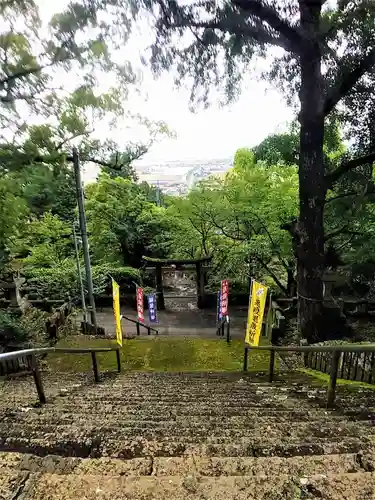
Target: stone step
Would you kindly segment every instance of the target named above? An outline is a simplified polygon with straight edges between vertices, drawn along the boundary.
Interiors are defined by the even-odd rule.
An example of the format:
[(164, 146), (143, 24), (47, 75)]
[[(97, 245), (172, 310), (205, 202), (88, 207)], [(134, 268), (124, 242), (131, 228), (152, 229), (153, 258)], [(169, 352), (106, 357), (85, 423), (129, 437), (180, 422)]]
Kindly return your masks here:
[(333, 427), (340, 431), (342, 427), (358, 429), (362, 429), (368, 432), (373, 432), (373, 421), (369, 419), (359, 422), (346, 419), (338, 415), (312, 415), (309, 419), (305, 414), (303, 420), (288, 414), (274, 416), (249, 414), (244, 416), (232, 415), (225, 417), (208, 416), (174, 415), (175, 414), (153, 416), (148, 414), (143, 415), (147, 418), (136, 418), (134, 414), (113, 413), (101, 412), (103, 413), (91, 416), (90, 420), (84, 418), (87, 417), (79, 413), (49, 414), (31, 415), (27, 413), (17, 416), (17, 421), (9, 417), (3, 420), (0, 426), (0, 433), (8, 432), (11, 428), (39, 427), (46, 429), (51, 426), (58, 426), (63, 429), (82, 421), (103, 431), (107, 430), (112, 433), (113, 427), (139, 430), (167, 430), (177, 428), (178, 430), (197, 429), (212, 430), (216, 432), (226, 432), (230, 430), (236, 431), (240, 430), (253, 432), (254, 429), (285, 429), (289, 434), (295, 429), (300, 432), (308, 428), (320, 428)]
[(250, 417), (256, 420), (269, 418), (278, 420), (287, 418), (291, 421), (307, 421), (311, 419), (335, 420), (362, 421), (370, 420), (375, 421), (375, 414), (365, 409), (336, 410), (321, 408), (315, 405), (310, 405), (305, 409), (303, 405), (296, 405), (292, 407), (258, 406), (235, 412), (230, 410), (222, 412), (218, 409), (202, 410), (181, 409), (177, 412), (171, 407), (165, 407), (164, 412), (153, 407), (140, 409), (128, 408), (124, 411), (121, 404), (116, 405), (88, 406), (78, 408), (70, 404), (63, 406), (59, 405), (47, 404), (43, 408), (21, 407), (16, 410), (8, 410), (4, 415), (3, 419), (22, 421), (39, 418), (43, 415), (51, 415), (54, 419), (58, 414), (62, 419), (71, 418), (73, 413), (87, 414), (87, 418), (92, 418), (98, 414), (109, 415), (114, 415), (116, 419), (122, 415), (129, 419), (163, 421), (168, 418), (187, 421), (197, 419), (228, 421), (232, 419), (246, 419)]
[(296, 422), (290, 423), (286, 420), (272, 423), (266, 421), (262, 424), (253, 420), (246, 426), (230, 426), (214, 425), (203, 420), (199, 423), (168, 421), (152, 424), (147, 426), (141, 423), (134, 422), (130, 426), (128, 421), (117, 420), (111, 421), (106, 419), (105, 415), (98, 421), (86, 421), (79, 416), (68, 423), (60, 423), (59, 420), (50, 422), (43, 420), (38, 420), (34, 422), (24, 422), (22, 426), (17, 423), (0, 426), (0, 437), (8, 437), (22, 435), (26, 436), (41, 435), (67, 435), (79, 427), (81, 434), (97, 433), (103, 436), (109, 436), (115, 433), (122, 436), (142, 436), (149, 439), (155, 437), (183, 437), (194, 436), (199, 440), (214, 436), (226, 438), (247, 437), (262, 437), (266, 439), (272, 439), (292, 436), (296, 438), (303, 437), (322, 437), (335, 436), (339, 439), (348, 436), (356, 437), (367, 436), (374, 436), (375, 429), (370, 421), (364, 422), (335, 422), (320, 420), (309, 422)]
[[(86, 389), (86, 391), (81, 393), (83, 395), (86, 393), (93, 397), (97, 397), (100, 392), (102, 397), (107, 396), (125, 396), (131, 398), (142, 398), (145, 394), (153, 396), (157, 398), (175, 398), (179, 396), (188, 398), (196, 394), (199, 398), (199, 395), (209, 396), (213, 394), (220, 398), (231, 398), (235, 396), (247, 395), (251, 396), (256, 395), (270, 395), (282, 393), (297, 394), (326, 392), (326, 387), (314, 388), (303, 386), (297, 388), (293, 386), (281, 385), (261, 385), (235, 382), (224, 386), (217, 384), (213, 384), (209, 386), (193, 385), (188, 382), (172, 386), (167, 383), (163, 385), (151, 386), (143, 386), (131, 387), (127, 385), (117, 385), (106, 382), (102, 382), (93, 387), (91, 383)], [(60, 395), (77, 392), (70, 388), (65, 389), (62, 382), (60, 390), (55, 395)]]
[(337, 455), (298, 456), (289, 458), (279, 457), (262, 457), (258, 458), (250, 457), (202, 457), (198, 456), (174, 457), (139, 458), (126, 460), (111, 458), (86, 459), (51, 455), (44, 457), (39, 457), (31, 454), (9, 453), (0, 452), (0, 469), (4, 472), (22, 471), (57, 474), (87, 474), (139, 476), (154, 476), (195, 475), (212, 477), (241, 475), (248, 476), (269, 476), (284, 474), (296, 476), (323, 474), (353, 473), (363, 471), (363, 463), (366, 459), (367, 469), (374, 465), (375, 454), (365, 456), (353, 453)]
[(133, 438), (114, 434), (109, 437), (102, 437), (96, 433), (89, 435), (82, 435), (78, 429), (76, 433), (72, 433), (62, 436), (37, 434), (33, 437), (27, 436), (22, 437), (18, 436), (3, 438), (0, 442), (0, 451), (10, 451), (22, 453), (31, 453), (39, 456), (54, 455), (86, 458), (113, 457), (125, 459), (148, 457), (179, 457), (189, 455), (227, 457), (248, 456), (252, 457), (265, 456), (278, 456), (285, 457), (294, 456), (354, 453), (370, 449), (373, 445), (373, 440), (365, 437), (357, 438), (349, 437), (339, 440), (335, 437), (323, 438), (316, 437), (300, 439), (293, 437), (288, 437), (284, 439), (266, 440), (262, 437), (254, 438), (227, 439), (223, 438), (209, 438), (204, 442), (199, 442), (194, 438), (184, 438), (146, 439), (138, 436)]
[[(177, 395), (180, 391), (186, 395), (193, 392), (209, 394), (213, 392), (221, 393), (225, 395), (231, 393), (231, 390), (238, 392), (245, 390), (250, 394), (265, 392), (276, 393), (286, 389), (290, 392), (306, 392), (306, 390), (322, 390), (322, 388), (311, 388), (305, 385), (292, 386), (285, 383), (258, 383), (239, 380), (225, 383), (216, 382), (212, 382), (208, 384), (203, 382), (198, 384), (190, 381), (181, 380), (171, 383), (167, 380), (152, 384), (136, 383), (132, 384), (123, 382), (120, 377), (117, 381), (106, 381), (102, 380), (98, 385), (88, 384), (86, 389), (90, 392), (96, 392), (94, 387), (99, 387), (103, 393), (110, 393), (112, 389), (119, 393), (124, 394), (137, 395), (141, 396), (144, 392), (151, 393), (162, 396), (167, 394)], [(63, 380), (62, 382), (60, 391), (64, 387)], [(168, 393), (163, 390), (168, 387)], [(65, 390), (73, 390), (68, 388)]]
[[(45, 413), (35, 413), (31, 408), (16, 412), (10, 412), (1, 420), (3, 428), (16, 422), (22, 425), (27, 422), (34, 422), (36, 426), (38, 421), (68, 423), (82, 418), (96, 423), (101, 420), (108, 422), (116, 421), (129, 422), (129, 426), (134, 422), (155, 424), (159, 422), (172, 421), (189, 424), (194, 422), (215, 423), (224, 427), (247, 425), (253, 422), (257, 422), (261, 425), (268, 421), (270, 425), (287, 420), (295, 423), (312, 421), (332, 422), (334, 426), (342, 421), (354, 422), (358, 420), (354, 414), (348, 417), (328, 411), (324, 412), (314, 410), (306, 411), (299, 411), (283, 409), (278, 410), (267, 408), (259, 408), (242, 412), (229, 412), (221, 414), (220, 412), (203, 412), (195, 411), (182, 413), (171, 410), (163, 412), (148, 410), (123, 412), (120, 408), (110, 410), (102, 408), (96, 412), (82, 412), (78, 409), (74, 412), (73, 408), (62, 410), (58, 408), (45, 409)], [(360, 416), (360, 424), (373, 421), (371, 414), (363, 412)]]
[(160, 476), (187, 475), (195, 475), (212, 477), (227, 476), (271, 476), (285, 474), (296, 476), (335, 473), (352, 473), (362, 471), (361, 462), (361, 455), (353, 454), (305, 456), (298, 456), (289, 458), (279, 457), (201, 457), (197, 456), (183, 457), (158, 457), (153, 460), (153, 475)]
[(44, 421), (24, 422), (22, 426), (17, 423), (0, 426), (0, 443), (6, 441), (22, 438), (33, 439), (41, 438), (52, 443), (63, 439), (68, 440), (96, 436), (102, 441), (115, 436), (119, 440), (135, 438), (141, 438), (145, 440), (163, 440), (201, 443), (226, 442), (250, 439), (255, 440), (261, 439), (267, 442), (275, 440), (284, 441), (289, 439), (313, 442), (317, 438), (330, 438), (339, 440), (346, 438), (370, 438), (375, 437), (375, 429), (370, 422), (365, 423), (349, 422), (335, 423), (322, 421), (289, 423), (285, 421), (277, 423), (261, 425), (254, 421), (247, 427), (228, 427), (211, 425), (204, 422), (200, 424), (186, 425), (174, 421), (148, 426), (136, 423), (130, 427), (127, 422), (107, 422), (105, 417), (98, 423), (82, 420), (78, 415), (76, 420), (66, 424), (61, 424), (57, 421), (48, 423)]
[[(317, 398), (309, 398), (308, 395), (301, 398), (296, 398), (290, 395), (286, 391), (271, 397), (265, 394), (257, 396), (251, 396), (243, 392), (240, 396), (221, 398), (219, 394), (214, 394), (202, 398), (196, 397), (193, 392), (188, 400), (180, 399), (177, 394), (172, 398), (154, 397), (150, 394), (145, 394), (143, 398), (133, 398), (124, 396), (117, 394), (108, 395), (99, 393), (94, 396), (86, 393), (80, 395), (68, 394), (64, 397), (59, 397), (48, 401), (47, 405), (57, 405), (63, 407), (74, 404), (74, 407), (94, 407), (98, 405), (105, 405), (109, 407), (116, 405), (123, 408), (141, 408), (145, 406), (157, 406), (161, 407), (170, 406), (174, 406), (183, 408), (189, 405), (193, 405), (197, 407), (203, 407), (210, 406), (218, 408), (222, 406), (228, 407), (233, 406), (238, 407), (251, 408), (259, 406), (269, 407), (273, 406), (280, 407), (303, 407), (307, 408), (316, 402)], [(318, 399), (325, 401), (325, 391), (323, 397)]]
[(31, 473), (21, 473), (17, 476), (2, 475), (2, 493), (11, 498), (41, 500), (48, 498), (71, 500), (81, 498), (88, 500), (111, 500), (115, 499), (138, 500), (152, 499), (175, 500), (216, 500), (225, 498), (227, 500), (263, 500), (278, 499), (287, 500), (324, 498), (332, 500), (353, 499), (371, 499), (375, 490), (375, 474), (367, 472), (323, 474), (311, 476), (296, 477), (282, 474), (274, 476), (271, 481), (265, 476), (224, 476), (220, 477), (182, 476), (109, 476), (90, 474), (72, 474), (68, 475)]
[(269, 456), (282, 456), (286, 457), (295, 456), (349, 453), (358, 453), (362, 450), (370, 450), (374, 443), (368, 439), (362, 439), (347, 437), (342, 440), (331, 438), (316, 438), (312, 440), (308, 438), (302, 439), (288, 438), (280, 440), (266, 440), (262, 437), (248, 439), (244, 438), (237, 440), (209, 439), (204, 443), (198, 443), (193, 440), (186, 439), (182, 440), (147, 440), (140, 438), (124, 440), (111, 438), (102, 440), (95, 451), (101, 456), (115, 456), (121, 458), (131, 458), (152, 456), (159, 457), (194, 455), (208, 457), (212, 456), (227, 457), (248, 456), (252, 457)]
[[(135, 387), (105, 383), (100, 383), (96, 386), (97, 390), (91, 385), (87, 387), (87, 392), (93, 395), (97, 395), (98, 391), (103, 395), (111, 396), (115, 394), (132, 398), (137, 397), (142, 398), (144, 394), (151, 394), (155, 397), (166, 398), (180, 396), (188, 399), (192, 394), (208, 396), (215, 394), (219, 397), (225, 398), (246, 393), (250, 396), (257, 394), (259, 395), (266, 394), (277, 394), (281, 392), (293, 393), (297, 394), (309, 392), (326, 392), (326, 388), (308, 388), (304, 386), (297, 388), (293, 386), (281, 385), (261, 385), (235, 382), (224, 386), (220, 384), (213, 384), (209, 386), (195, 385), (188, 382), (175, 385), (166, 384), (154, 386), (142, 385)], [(63, 384), (58, 394), (62, 394), (73, 390), (63, 389)]]
[[(287, 418), (290, 411), (284, 408), (279, 412), (274, 408), (260, 406), (256, 408), (242, 407), (232, 407), (214, 408), (208, 405), (205, 407), (191, 407), (177, 408), (165, 406), (161, 407), (125, 408), (117, 408), (116, 412), (119, 418), (125, 416), (131, 419), (139, 417), (140, 420), (157, 418), (165, 420), (169, 418), (186, 417), (200, 417), (205, 418), (218, 416), (226, 418), (239, 416), (244, 418), (253, 415), (268, 415), (270, 412), (275, 415), (279, 414), (281, 418)], [(100, 414), (112, 414), (111, 410), (106, 410), (99, 405), (84, 409), (77, 407), (75, 410), (72, 405), (69, 409), (65, 409), (65, 414), (71, 415), (74, 411), (83, 418), (91, 419), (93, 415)], [(17, 416), (25, 412), (24, 408), (22, 412), (11, 412), (2, 420), (14, 421)], [(25, 410), (29, 412), (28, 419), (37, 420), (40, 414), (31, 412), (29, 408)], [(55, 410), (58, 415), (60, 410), (57, 406)]]

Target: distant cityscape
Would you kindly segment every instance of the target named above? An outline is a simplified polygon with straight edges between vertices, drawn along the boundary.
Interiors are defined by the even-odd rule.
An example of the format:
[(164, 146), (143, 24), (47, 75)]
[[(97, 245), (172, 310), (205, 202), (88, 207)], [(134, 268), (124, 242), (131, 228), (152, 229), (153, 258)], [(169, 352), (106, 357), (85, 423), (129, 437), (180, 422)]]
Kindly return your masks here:
[(159, 187), (164, 193), (172, 195), (179, 195), (184, 194), (194, 186), (199, 181), (211, 175), (223, 175), (232, 165), (232, 158), (226, 159), (174, 161), (149, 164), (140, 161), (135, 164), (136, 171), (141, 181), (146, 181), (151, 184)]

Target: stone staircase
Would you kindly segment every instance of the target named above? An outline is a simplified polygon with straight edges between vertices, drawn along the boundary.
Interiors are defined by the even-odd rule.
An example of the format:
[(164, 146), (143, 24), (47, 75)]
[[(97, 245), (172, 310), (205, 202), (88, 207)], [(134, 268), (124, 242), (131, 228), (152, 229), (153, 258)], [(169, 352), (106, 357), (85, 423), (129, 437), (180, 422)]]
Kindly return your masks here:
[(312, 386), (308, 379), (289, 375), (287, 381), (280, 379), (270, 384), (260, 377), (237, 374), (149, 374), (143, 373), (108, 376), (98, 385), (94, 385), (88, 375), (50, 374), (43, 375), (48, 402), (44, 407), (30, 406), (35, 397), (31, 378), (26, 378), (0, 383), (0, 499), (55, 499), (200, 500), (223, 499), (228, 500), (375, 499), (375, 464), (374, 437), (375, 399), (372, 391), (348, 392), (339, 387), (337, 408), (327, 411), (324, 406), (326, 389)]

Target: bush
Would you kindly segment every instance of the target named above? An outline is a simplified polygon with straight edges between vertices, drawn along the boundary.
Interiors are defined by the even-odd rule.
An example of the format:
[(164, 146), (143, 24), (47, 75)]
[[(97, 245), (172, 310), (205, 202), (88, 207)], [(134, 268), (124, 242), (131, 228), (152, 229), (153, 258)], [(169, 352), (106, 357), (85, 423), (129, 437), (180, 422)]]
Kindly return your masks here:
[(140, 284), (140, 273), (137, 268), (118, 266), (108, 263), (93, 266), (92, 270), (94, 287), (94, 294), (105, 294), (112, 295), (112, 278), (118, 283), (122, 291), (134, 291), (135, 287), (134, 283)]
[[(47, 347), (55, 343), (57, 339), (51, 338), (47, 331), (47, 322), (51, 315), (36, 308), (30, 308), (25, 314), (13, 313), (6, 310), (0, 311), (0, 347), (18, 346), (29, 347)], [(75, 314), (73, 311), (65, 320), (65, 323), (58, 328), (58, 339), (72, 334), (77, 333)]]
[[(29, 294), (41, 299), (43, 298), (64, 300), (69, 297), (72, 299), (80, 297), (80, 285), (77, 275), (76, 262), (72, 259), (66, 259), (57, 266), (49, 268), (25, 268), (23, 272), (27, 280), (25, 288), (28, 288)], [(140, 274), (138, 270), (130, 267), (122, 267), (106, 263), (92, 266), (93, 283), (95, 295), (107, 294), (111, 294), (111, 276), (115, 279), (122, 288), (134, 288), (133, 282), (139, 282), (140, 278)], [(82, 274), (84, 268), (82, 264)]]
[(0, 313), (0, 347), (3, 348), (12, 344), (17, 345), (25, 343), (28, 340), (29, 334), (28, 330), (26, 328), (24, 323), (20, 321), (20, 316), (3, 310)]

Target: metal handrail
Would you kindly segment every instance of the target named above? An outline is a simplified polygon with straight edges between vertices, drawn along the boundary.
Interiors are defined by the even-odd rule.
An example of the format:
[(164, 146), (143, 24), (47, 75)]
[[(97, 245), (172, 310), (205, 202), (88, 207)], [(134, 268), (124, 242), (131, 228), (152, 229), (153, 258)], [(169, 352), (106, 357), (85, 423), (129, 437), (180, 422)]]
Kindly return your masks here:
[(247, 372), (248, 364), (248, 354), (249, 350), (268, 351), (270, 352), (269, 372), (269, 381), (272, 382), (274, 374), (274, 370), (275, 356), (276, 352), (299, 352), (303, 353), (316, 352), (328, 352), (332, 354), (331, 359), (331, 364), (330, 377), (327, 395), (327, 406), (329, 407), (333, 406), (336, 393), (336, 386), (338, 374), (339, 362), (342, 353), (347, 352), (375, 352), (375, 344), (361, 345), (351, 345), (351, 344), (332, 346), (253, 346), (245, 343), (244, 352), (243, 370)]
[(106, 348), (102, 347), (82, 348), (75, 348), (50, 347), (46, 348), (35, 348), (9, 352), (0, 354), (0, 363), (4, 361), (26, 357), (28, 360), (28, 365), (33, 376), (37, 391), (40, 403), (44, 404), (46, 399), (41, 378), (41, 375), (37, 356), (41, 354), (47, 354), (56, 352), (80, 354), (91, 354), (94, 377), (95, 382), (99, 383), (99, 373), (96, 353), (105, 352), (116, 352), (117, 368), (118, 372), (121, 372), (120, 347), (110, 347)]
[(123, 315), (120, 318), (126, 320), (135, 324), (136, 324), (137, 334), (138, 337), (140, 334), (140, 326), (144, 327), (148, 331), (148, 335), (150, 335), (150, 331), (154, 331), (157, 336), (159, 334), (158, 330), (148, 325), (146, 325), (137, 320), (127, 317)]
[(42, 354), (54, 352), (73, 353), (82, 353), (80, 354), (95, 352), (106, 352), (115, 351), (118, 349), (117, 347), (109, 348), (100, 347), (96, 348), (69, 348), (50, 347), (46, 348), (33, 348), (16, 351), (12, 351), (4, 353), (0, 353), (0, 362), (8, 360), (15, 359), (25, 356)]
[[(332, 346), (253, 346), (245, 343), (244, 348), (244, 357), (243, 370), (247, 372), (248, 364), (248, 354), (249, 350), (266, 351), (270, 351), (269, 376), (269, 381), (272, 382), (274, 374), (275, 354), (278, 352), (299, 352), (303, 353), (316, 352), (329, 352), (332, 354), (331, 363), (330, 378), (327, 395), (327, 406), (329, 407), (333, 405), (335, 398), (336, 386), (340, 357), (342, 353), (349, 352), (361, 353), (368, 352), (375, 352), (375, 344), (359, 345), (351, 345), (351, 344)], [(116, 352), (117, 366), (119, 372), (121, 372), (120, 347), (102, 347), (80, 348), (49, 347), (47, 348), (35, 348), (9, 352), (0, 354), (0, 362), (25, 357), (28, 359), (28, 364), (33, 375), (40, 403), (44, 404), (46, 400), (43, 388), (37, 356), (41, 354), (47, 354), (56, 352), (82, 354), (91, 353), (95, 383), (99, 382), (99, 374), (96, 353), (101, 352)]]

